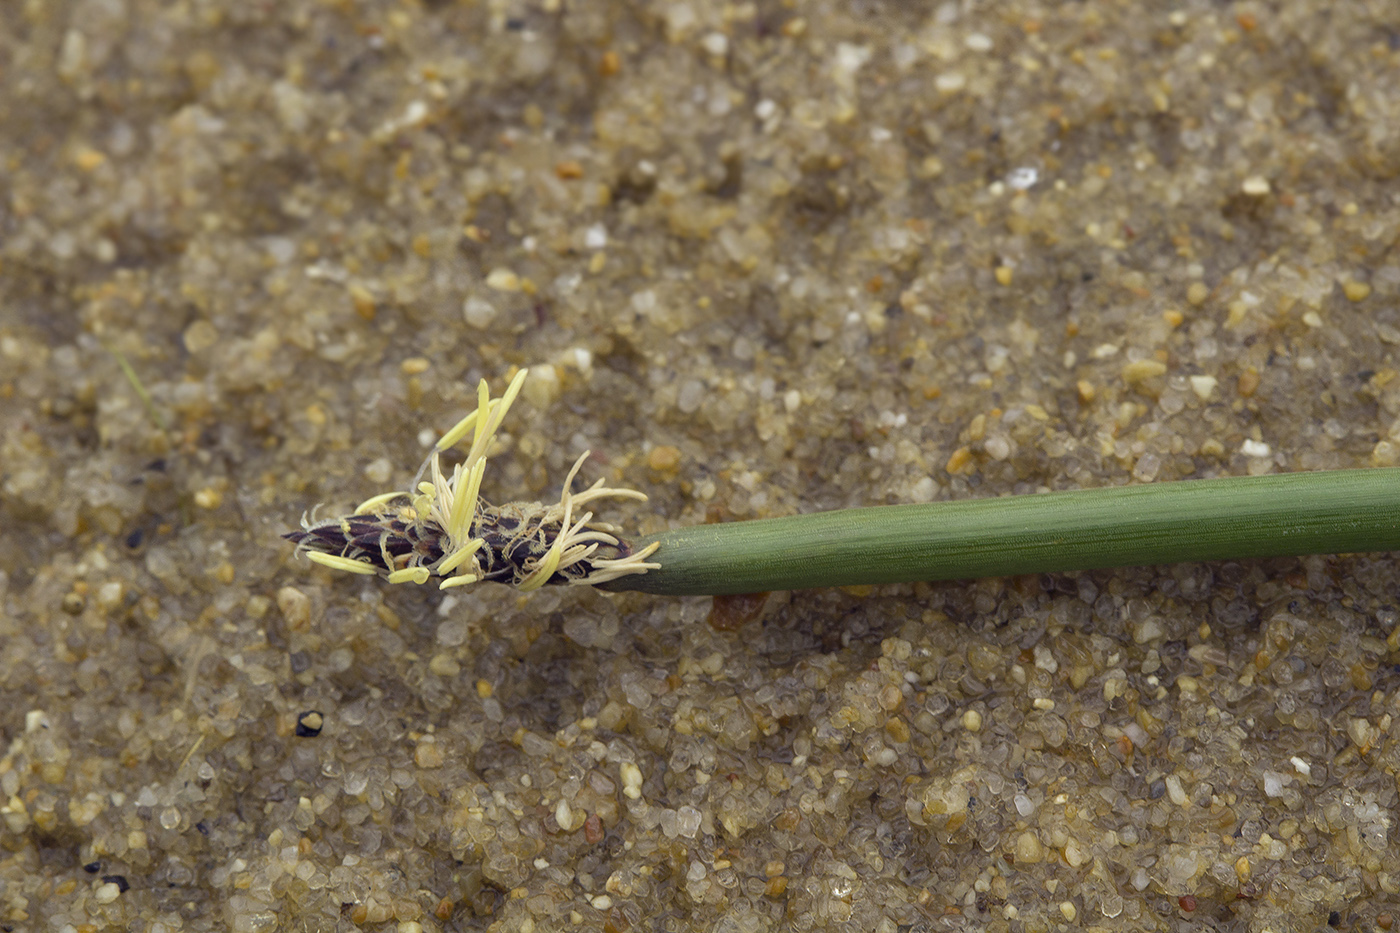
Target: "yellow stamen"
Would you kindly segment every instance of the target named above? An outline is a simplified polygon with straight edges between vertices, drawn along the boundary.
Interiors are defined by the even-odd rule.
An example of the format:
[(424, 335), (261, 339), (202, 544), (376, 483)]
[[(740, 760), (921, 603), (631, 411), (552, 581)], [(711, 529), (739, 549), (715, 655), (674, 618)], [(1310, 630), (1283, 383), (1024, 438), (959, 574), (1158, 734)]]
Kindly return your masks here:
[(462, 419), (436, 442), (435, 449), (440, 452), (445, 451), (456, 445), (462, 439), (474, 428), (481, 413), (480, 408)]
[(485, 410), (489, 413), (484, 418), (477, 421), (477, 431), (466, 461), (470, 465), (485, 456), (492, 439), (519, 393), (528, 371), (523, 369), (518, 372), (497, 404), (488, 408), (489, 396), (484, 379), (479, 389), (479, 397), (482, 401), (479, 410)]
[(537, 567), (517, 584), (517, 589), (521, 592), (530, 592), (543, 586), (554, 573), (559, 563), (560, 555), (556, 548), (551, 547)]
[(473, 450), (484, 433), (488, 432), (492, 413), (490, 393), (487, 381), (483, 378), (478, 385), (478, 410), (480, 414), (477, 420), (473, 440)]
[(432, 574), (426, 567), (419, 566), (401, 569), (388, 574), (387, 581), (392, 584), (396, 584), (410, 581), (420, 585), (426, 582)]
[(603, 486), (604, 480), (600, 478), (593, 485), (583, 492), (572, 497), (578, 506), (599, 498), (623, 498), (646, 501), (648, 497), (640, 491), (623, 488), (612, 488)]
[(459, 586), (467, 585), (477, 581), (479, 577), (469, 574), (451, 577), (446, 579), (439, 584), (439, 588), (443, 590)]
[[(563, 485), (561, 497), (561, 503), (568, 503), (574, 498), (571, 493), (571, 489), (573, 481), (583, 464), (591, 454), (591, 450), (585, 450), (575, 462), (567, 475)], [(594, 484), (595, 488), (602, 482), (601, 478), (597, 483)]]
[(429, 516), (446, 528), (452, 508), (452, 489), (441, 473), (439, 454), (435, 452), (430, 456), (429, 463), (431, 470), (431, 482), (420, 483), (420, 487), (426, 497), (431, 497), (431, 502)]
[(589, 557), (597, 550), (598, 545), (596, 542), (586, 544), (580, 543), (567, 548), (561, 554), (558, 569), (566, 569)]
[(458, 492), (459, 499), (464, 499), (468, 505), (469, 510), (465, 515), (459, 529), (452, 531), (453, 537), (464, 537), (469, 533), (471, 524), (475, 517), (476, 507), (479, 497), (479, 491), (484, 475), (486, 460), (479, 460), (468, 473), (465, 492)]
[(461, 548), (441, 560), (435, 569), (440, 576), (445, 576), (449, 574), (477, 552), (484, 543), (484, 539), (478, 538), (470, 541)]
[(378, 569), (366, 562), (351, 559), (343, 556), (313, 551), (306, 551), (306, 556), (312, 561), (334, 569), (362, 575), (373, 575), (378, 573)]
[(634, 573), (644, 573), (648, 570), (659, 569), (661, 565), (655, 562), (648, 562), (644, 559), (650, 556), (660, 547), (659, 542), (654, 542), (643, 549), (625, 558), (613, 559), (598, 559), (591, 562), (595, 571), (586, 578), (589, 584), (604, 583)]
[(559, 532), (548, 550), (533, 570), (517, 584), (517, 589), (523, 592), (530, 592), (543, 586), (558, 568), (561, 559), (564, 543), (570, 529), (570, 522), (572, 507), (569, 491), (570, 482), (589, 453), (585, 453), (575, 464), (564, 484), (562, 497), (564, 512)]
[(450, 540), (454, 546), (468, 535), (475, 515), (480, 479), (483, 474), (486, 461), (481, 459), (468, 470), (465, 485), (462, 481), (462, 469), (460, 464), (455, 468), (452, 483), (454, 494), (447, 520), (446, 528)]
[(374, 496), (361, 503), (353, 510), (352, 515), (377, 514), (390, 502), (406, 494), (401, 491), (394, 491)]

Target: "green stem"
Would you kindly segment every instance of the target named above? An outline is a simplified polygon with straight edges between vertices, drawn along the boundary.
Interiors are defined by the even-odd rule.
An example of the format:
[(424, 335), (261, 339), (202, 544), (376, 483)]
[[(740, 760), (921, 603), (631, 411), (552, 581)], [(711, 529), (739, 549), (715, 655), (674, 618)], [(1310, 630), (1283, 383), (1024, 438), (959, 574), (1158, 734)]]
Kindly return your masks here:
[(120, 351), (102, 342), (102, 347), (112, 354), (145, 408), (148, 415), (161, 431), (168, 432), (170, 428), (168, 422), (155, 405), (153, 400), (135, 370), (124, 355)]
[(1136, 565), (1400, 549), (1400, 469), (1330, 471), (1197, 480), (928, 504), (875, 507), (677, 529), (633, 542), (634, 549), (661, 542), (651, 559), (661, 568), (604, 584), (604, 588), (670, 595), (713, 595), (832, 586), (1001, 576)]

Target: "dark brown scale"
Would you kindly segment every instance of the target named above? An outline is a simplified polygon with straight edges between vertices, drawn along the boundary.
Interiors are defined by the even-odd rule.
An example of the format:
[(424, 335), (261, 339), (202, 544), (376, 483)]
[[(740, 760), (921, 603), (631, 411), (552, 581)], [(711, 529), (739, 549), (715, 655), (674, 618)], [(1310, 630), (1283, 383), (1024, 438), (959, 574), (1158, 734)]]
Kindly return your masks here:
[[(329, 520), (311, 527), (286, 533), (283, 537), (308, 550), (360, 560), (387, 574), (411, 563), (431, 567), (443, 558), (446, 533), (439, 524), (429, 521), (405, 522), (398, 514), (385, 514)], [(543, 557), (560, 531), (559, 522), (543, 523), (539, 515), (529, 515), (525, 510), (538, 507), (510, 503), (497, 508), (488, 507), (479, 512), (471, 534), (484, 540), (476, 555), (481, 580), (510, 583), (526, 575), (525, 562)], [(591, 560), (585, 560), (552, 575), (548, 584), (566, 584), (590, 575), (595, 570)], [(630, 556), (631, 548), (624, 542), (616, 546), (600, 544), (594, 555), (613, 560)], [(392, 558), (393, 566), (385, 565), (385, 551)]]
[[(441, 527), (431, 522), (406, 523), (396, 516), (381, 515), (377, 516), (357, 516), (344, 520), (331, 520), (306, 529), (286, 533), (282, 536), (309, 550), (365, 561), (378, 570), (389, 573), (408, 562), (399, 559), (417, 554), (422, 564), (432, 564), (443, 557), (441, 542), (445, 535)], [(385, 550), (394, 560), (395, 566), (386, 566), (384, 559)]]

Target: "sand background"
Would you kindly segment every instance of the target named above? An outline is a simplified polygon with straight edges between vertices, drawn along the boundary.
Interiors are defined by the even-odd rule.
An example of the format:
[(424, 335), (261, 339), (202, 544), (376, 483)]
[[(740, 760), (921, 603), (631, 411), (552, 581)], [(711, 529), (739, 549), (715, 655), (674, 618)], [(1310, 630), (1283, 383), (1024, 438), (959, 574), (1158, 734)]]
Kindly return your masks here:
[(640, 930), (1386, 930), (1399, 910), (1400, 619), (1391, 557), (1337, 556), (773, 595), (759, 607), (580, 591), (397, 589), (297, 562), (280, 536), (317, 502), (334, 511), (407, 482), (430, 441), (521, 365), (534, 371), (484, 483), (488, 498), (554, 497), (569, 464), (652, 496), (604, 516), (636, 530), (833, 508), (1248, 473), (1395, 464), (1400, 458), (1400, 15), (1387, 0), (1254, 2), (504, 2), (8, 0), (0, 10), (0, 928), (17, 931)]

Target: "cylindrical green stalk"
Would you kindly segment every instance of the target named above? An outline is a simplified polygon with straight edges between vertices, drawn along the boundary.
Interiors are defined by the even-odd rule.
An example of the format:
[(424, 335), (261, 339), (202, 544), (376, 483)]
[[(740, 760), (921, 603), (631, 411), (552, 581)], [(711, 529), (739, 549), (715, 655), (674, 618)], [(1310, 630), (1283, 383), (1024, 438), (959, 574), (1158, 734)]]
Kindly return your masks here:
[(882, 506), (676, 529), (633, 542), (633, 549), (660, 542), (652, 558), (661, 568), (604, 584), (605, 588), (671, 595), (716, 595), (829, 586), (972, 578), (1150, 564), (1400, 549), (1400, 469), (1330, 471), (1197, 480), (915, 505)]

